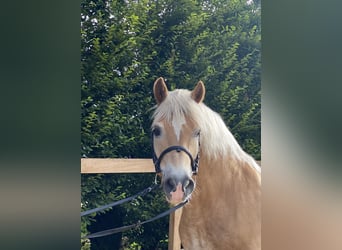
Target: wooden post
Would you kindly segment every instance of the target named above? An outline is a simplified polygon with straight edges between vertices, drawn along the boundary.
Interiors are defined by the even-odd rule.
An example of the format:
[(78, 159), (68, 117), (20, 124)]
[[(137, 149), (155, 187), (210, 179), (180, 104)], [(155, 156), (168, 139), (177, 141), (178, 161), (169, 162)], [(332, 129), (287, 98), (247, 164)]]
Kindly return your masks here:
[(179, 234), (179, 225), (182, 213), (182, 208), (181, 208), (170, 214), (169, 229), (168, 249), (169, 250), (180, 250), (181, 248), (181, 242)]

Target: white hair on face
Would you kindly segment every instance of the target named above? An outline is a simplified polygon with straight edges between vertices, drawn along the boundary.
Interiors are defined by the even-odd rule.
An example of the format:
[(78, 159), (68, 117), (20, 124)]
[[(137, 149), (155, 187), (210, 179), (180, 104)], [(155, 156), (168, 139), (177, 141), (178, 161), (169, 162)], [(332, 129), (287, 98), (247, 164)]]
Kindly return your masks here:
[(201, 131), (201, 149), (203, 154), (210, 158), (216, 159), (220, 156), (231, 156), (239, 158), (242, 156), (247, 155), (241, 148), (231, 133), (226, 126), (220, 115), (213, 111), (204, 104), (195, 102), (191, 97), (191, 93), (189, 90), (178, 89), (170, 92), (165, 99), (156, 109), (153, 115), (155, 122), (157, 122), (165, 119), (168, 123), (172, 124), (174, 128), (181, 128), (183, 123), (188, 119), (192, 120), (198, 127)]
[(172, 121), (172, 125), (174, 129), (174, 131), (178, 142), (180, 139), (180, 135), (182, 127), (186, 122), (183, 116), (183, 119), (178, 119), (180, 120), (173, 119)]

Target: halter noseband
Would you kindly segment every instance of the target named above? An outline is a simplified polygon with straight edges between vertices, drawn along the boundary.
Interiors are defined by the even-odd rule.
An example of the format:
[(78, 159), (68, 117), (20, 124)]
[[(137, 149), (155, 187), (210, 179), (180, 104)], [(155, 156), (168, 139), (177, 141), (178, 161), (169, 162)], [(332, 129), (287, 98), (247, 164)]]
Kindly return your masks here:
[[(156, 173), (160, 173), (161, 171), (160, 164), (164, 156), (168, 153), (172, 151), (182, 152), (180, 151), (182, 151), (187, 154), (190, 159), (191, 163), (192, 172), (195, 176), (198, 172), (199, 162), (199, 150), (196, 157), (194, 160), (190, 152), (185, 148), (181, 146), (171, 146), (167, 148), (160, 154), (159, 159), (157, 156), (154, 149), (154, 145), (153, 134), (152, 136), (152, 140), (153, 158), (153, 162), (155, 166)], [(198, 140), (198, 148), (200, 148), (200, 137)]]

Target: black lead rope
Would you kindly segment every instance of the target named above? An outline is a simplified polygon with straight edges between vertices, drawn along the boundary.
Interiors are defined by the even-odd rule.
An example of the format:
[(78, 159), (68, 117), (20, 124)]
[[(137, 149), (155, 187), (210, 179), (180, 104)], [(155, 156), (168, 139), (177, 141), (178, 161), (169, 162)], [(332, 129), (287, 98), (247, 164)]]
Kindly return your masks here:
[(160, 214), (145, 221), (141, 222), (140, 221), (136, 223), (129, 225), (111, 229), (106, 230), (87, 235), (81, 238), (88, 239), (100, 237), (106, 236), (117, 233), (126, 231), (133, 228), (137, 228), (144, 224), (151, 222), (168, 215), (175, 211), (176, 210), (184, 206), (188, 201), (189, 200), (186, 200), (181, 203), (175, 206), (164, 212), (160, 213)]
[(101, 211), (108, 208), (120, 205), (135, 199), (136, 197), (140, 196), (140, 197), (145, 195), (153, 190), (157, 187), (160, 186), (155, 182), (149, 187), (136, 194), (132, 196), (106, 205), (96, 208), (81, 212), (81, 217), (84, 216), (100, 211)]

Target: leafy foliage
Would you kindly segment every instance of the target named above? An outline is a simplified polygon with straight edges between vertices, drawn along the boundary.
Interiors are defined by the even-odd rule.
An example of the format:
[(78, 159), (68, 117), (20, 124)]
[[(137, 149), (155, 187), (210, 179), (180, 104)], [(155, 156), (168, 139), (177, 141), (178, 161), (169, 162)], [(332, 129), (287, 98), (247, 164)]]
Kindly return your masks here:
[[(164, 76), (170, 88), (192, 88), (200, 78), (205, 83), (207, 91), (205, 103), (221, 115), (243, 148), (255, 157), (260, 160), (260, 1), (224, 0), (182, 0), (178, 1), (164, 0), (127, 0), (101, 1), (82, 0), (81, 5), (81, 157), (151, 158), (150, 131), (151, 106), (153, 108), (152, 89), (153, 81), (160, 76)], [(82, 175), (82, 211), (129, 196), (150, 185), (154, 175), (99, 175)], [(81, 234), (85, 234), (94, 229), (95, 224), (112, 227), (128, 224), (151, 217), (168, 207), (161, 193), (156, 192), (130, 204), (104, 212), (98, 213), (82, 220)], [(108, 238), (108, 248), (112, 249), (119, 239), (122, 249), (167, 249), (168, 217), (138, 229), (124, 233), (118, 237)], [(97, 241), (91, 241), (91, 249), (106, 249)], [(90, 249), (89, 242), (82, 242), (83, 249)], [(109, 215), (108, 226), (102, 219)]]

